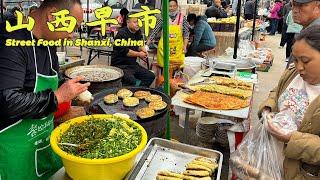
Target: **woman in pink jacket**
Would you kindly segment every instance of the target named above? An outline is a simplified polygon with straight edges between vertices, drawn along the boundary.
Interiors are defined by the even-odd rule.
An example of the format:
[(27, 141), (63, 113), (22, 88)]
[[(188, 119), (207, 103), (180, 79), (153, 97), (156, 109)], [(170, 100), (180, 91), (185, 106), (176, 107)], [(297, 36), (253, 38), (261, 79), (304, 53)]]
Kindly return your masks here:
[(276, 30), (277, 32), (279, 20), (282, 18), (278, 15), (281, 10), (281, 9), (283, 5), (284, 4), (280, 1), (282, 0), (275, 0), (275, 3), (273, 7), (270, 11), (270, 15), (269, 16), (271, 20), (271, 28), (270, 35), (275, 35)]

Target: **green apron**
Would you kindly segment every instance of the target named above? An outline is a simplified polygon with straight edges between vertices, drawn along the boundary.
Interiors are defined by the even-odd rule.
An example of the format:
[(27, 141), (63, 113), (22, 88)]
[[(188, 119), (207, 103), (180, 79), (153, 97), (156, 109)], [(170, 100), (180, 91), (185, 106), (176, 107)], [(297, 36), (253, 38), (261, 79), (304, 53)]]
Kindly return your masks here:
[[(25, 180), (44, 179), (48, 179), (57, 171), (62, 167), (61, 161), (52, 150), (50, 144), (50, 135), (54, 127), (54, 117), (52, 112), (50, 115), (41, 119), (23, 119), (12, 125), (0, 131), (0, 180)], [(49, 57), (50, 56), (51, 69), (54, 75), (50, 76), (39, 74), (37, 68), (37, 60), (35, 51), (35, 47), (33, 47), (36, 73), (36, 79), (34, 93), (48, 89), (56, 90), (58, 87), (58, 76), (56, 71), (52, 67), (52, 60), (50, 51), (48, 46)], [(33, 35), (31, 33), (32, 38), (33, 40)]]

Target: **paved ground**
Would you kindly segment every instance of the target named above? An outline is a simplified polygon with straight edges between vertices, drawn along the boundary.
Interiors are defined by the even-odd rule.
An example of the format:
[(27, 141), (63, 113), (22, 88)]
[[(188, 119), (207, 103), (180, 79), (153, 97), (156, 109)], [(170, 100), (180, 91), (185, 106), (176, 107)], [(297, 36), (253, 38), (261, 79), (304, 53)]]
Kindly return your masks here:
[[(261, 46), (271, 48), (273, 51), (274, 57), (274, 61), (273, 65), (269, 71), (270, 72), (258, 72), (259, 83), (254, 94), (253, 108), (251, 114), (252, 124), (258, 121), (257, 114), (258, 109), (259, 105), (268, 95), (270, 90), (276, 86), (279, 79), (285, 68), (286, 63), (285, 62), (285, 49), (279, 49), (280, 35), (274, 36), (267, 36), (265, 42), (261, 42)], [(228, 175), (228, 169), (229, 149), (220, 146), (219, 144), (207, 145), (199, 143), (199, 142), (195, 134), (195, 128), (190, 133), (190, 143), (194, 145), (203, 146), (221, 151), (224, 155), (224, 162), (222, 174), (221, 179), (223, 180), (227, 179)], [(178, 118), (173, 116), (172, 119), (172, 137), (178, 141), (182, 141), (183, 137), (183, 128), (179, 127)], [(108, 64), (105, 56), (95, 59), (91, 64)], [(82, 53), (83, 58), (87, 59), (88, 54), (85, 48)], [(67, 52), (75, 52), (69, 48)], [(192, 122), (194, 128), (195, 126), (195, 122)]]

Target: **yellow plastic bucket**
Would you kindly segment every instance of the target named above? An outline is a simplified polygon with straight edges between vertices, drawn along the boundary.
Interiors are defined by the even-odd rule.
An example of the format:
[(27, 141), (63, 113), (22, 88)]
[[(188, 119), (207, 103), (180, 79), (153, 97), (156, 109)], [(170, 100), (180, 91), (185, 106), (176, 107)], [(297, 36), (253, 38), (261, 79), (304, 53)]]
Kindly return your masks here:
[(137, 154), (143, 150), (146, 145), (147, 141), (147, 134), (144, 128), (140, 125), (132, 120), (128, 119), (122, 119), (128, 122), (132, 123), (140, 129), (142, 134), (142, 138), (141, 142), (136, 149), (127, 154), (117, 157), (105, 159), (88, 159), (74, 156), (63, 151), (57, 146), (60, 141), (60, 136), (73, 124), (82, 122), (88, 120), (92, 118), (99, 119), (106, 119), (114, 116), (111, 115), (102, 114), (104, 115), (98, 115), (84, 116), (73, 119), (66, 122), (57, 127), (52, 133), (50, 139), (50, 143), (52, 148), (55, 153), (61, 157), (66, 172), (72, 179), (79, 180), (86, 180), (90, 179), (95, 180), (120, 180), (124, 178), (129, 171), (133, 168), (136, 158)]

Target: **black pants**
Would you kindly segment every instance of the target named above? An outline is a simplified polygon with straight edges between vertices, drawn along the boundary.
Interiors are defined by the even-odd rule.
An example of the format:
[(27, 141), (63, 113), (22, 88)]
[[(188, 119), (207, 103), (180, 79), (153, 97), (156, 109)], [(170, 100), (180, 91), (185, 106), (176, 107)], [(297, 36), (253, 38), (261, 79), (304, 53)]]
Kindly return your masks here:
[(253, 14), (245, 14), (244, 16), (245, 20), (252, 20), (253, 18)]
[(137, 64), (138, 65), (125, 65), (115, 66), (123, 70), (124, 74), (124, 76), (122, 80), (123, 86), (133, 86), (137, 85), (137, 82), (141, 81), (140, 86), (148, 87), (151, 85), (155, 78), (155, 76), (153, 73)]
[(286, 39), (287, 32), (286, 34), (287, 28), (287, 24), (285, 23), (283, 23), (282, 29), (282, 33), (281, 37), (280, 46), (283, 46), (281, 47), (285, 46), (286, 42), (287, 37)]
[(187, 56), (197, 56), (197, 53), (204, 52), (202, 51), (207, 51), (213, 49), (215, 49), (213, 48), (215, 47), (202, 44), (197, 45), (199, 46), (194, 47), (193, 44), (194, 43), (192, 43), (189, 48), (187, 54)]
[(294, 41), (295, 33), (287, 33), (286, 36), (287, 47), (286, 48), (286, 58), (289, 58), (291, 54), (292, 50), (292, 45), (293, 47)]
[(271, 28), (270, 33), (271, 35), (275, 35), (276, 32), (278, 28), (279, 20), (277, 19), (271, 19)]
[(283, 19), (279, 19), (278, 22), (279, 20), (277, 30), (280, 35), (282, 33), (283, 25)]

